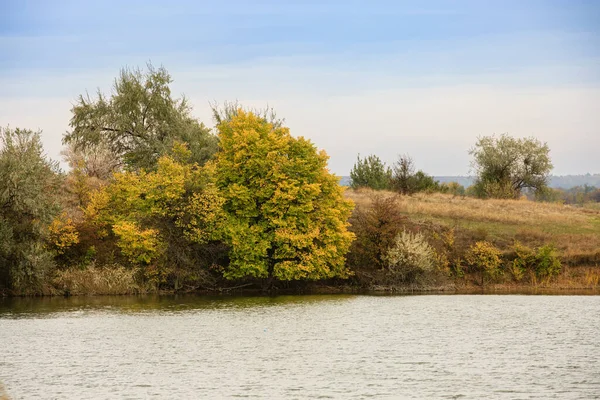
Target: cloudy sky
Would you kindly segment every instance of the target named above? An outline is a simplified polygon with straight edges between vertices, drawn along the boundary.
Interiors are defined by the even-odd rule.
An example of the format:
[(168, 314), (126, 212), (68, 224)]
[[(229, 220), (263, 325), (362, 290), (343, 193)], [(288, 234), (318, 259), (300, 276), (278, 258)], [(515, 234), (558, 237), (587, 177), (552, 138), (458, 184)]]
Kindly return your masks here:
[(62, 134), (67, 130), (73, 101), (81, 92), (109, 91), (113, 80), (122, 66), (164, 65), (174, 77), (173, 90), (190, 98), (196, 117), (212, 127), (209, 102), (237, 99), (247, 106), (273, 106), (295, 134), (307, 137), (329, 153), (331, 171), (347, 176), (358, 154), (378, 154), (384, 161), (393, 162), (399, 154), (411, 154), (418, 168), (434, 175), (465, 175), (470, 171), (468, 151), (478, 136), (506, 132), (517, 137), (534, 136), (549, 144), (557, 175), (600, 172), (600, 1), (563, 0), (361, 1), (240, 1), (90, 1), (0, 0), (0, 125), (43, 130), (44, 145), (50, 157), (59, 158)]

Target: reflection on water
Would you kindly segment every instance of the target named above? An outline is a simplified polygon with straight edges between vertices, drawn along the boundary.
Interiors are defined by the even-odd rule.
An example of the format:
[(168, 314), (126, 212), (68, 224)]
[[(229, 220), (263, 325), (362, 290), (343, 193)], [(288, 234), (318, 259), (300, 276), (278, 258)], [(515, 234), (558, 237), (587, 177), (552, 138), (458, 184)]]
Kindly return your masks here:
[(300, 398), (505, 398), (596, 398), (600, 392), (600, 296), (442, 295), (406, 296), (326, 296), (228, 297), (185, 296), (26, 298), (0, 300), (0, 381), (15, 399), (59, 398), (95, 399), (102, 398)]
[(284, 296), (221, 296), (175, 295), (161, 296), (157, 295), (148, 295), (144, 296), (84, 296), (62, 297), (34, 297), (0, 298), (0, 318), (10, 318), (53, 317), (56, 313), (89, 312), (97, 313), (102, 312), (138, 313), (162, 311), (169, 312), (203, 309), (238, 309), (299, 304), (305, 305), (316, 302), (333, 301), (342, 301), (353, 297), (349, 295), (314, 295), (296, 296), (292, 295)]

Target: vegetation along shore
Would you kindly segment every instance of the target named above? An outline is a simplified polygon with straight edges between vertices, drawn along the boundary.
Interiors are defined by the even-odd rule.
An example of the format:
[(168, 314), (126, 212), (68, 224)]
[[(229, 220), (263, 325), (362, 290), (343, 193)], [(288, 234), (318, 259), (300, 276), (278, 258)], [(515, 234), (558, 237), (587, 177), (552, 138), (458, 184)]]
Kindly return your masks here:
[(416, 167), (410, 156), (402, 155), (389, 167), (375, 155), (359, 157), (350, 174), (350, 188), (345, 189), (327, 167), (328, 155), (303, 137), (296, 137), (272, 109), (250, 111), (235, 103), (213, 104), (214, 128), (209, 128), (191, 116), (191, 108), (185, 98), (173, 98), (170, 89), (171, 77), (165, 69), (148, 66), (146, 71), (122, 69), (111, 93), (80, 96), (73, 107), (69, 130), (63, 138), (67, 173), (45, 155), (38, 132), (10, 127), (0, 129), (0, 295), (59, 295), (258, 291), (387, 291), (539, 288), (600, 289), (600, 189), (588, 185), (573, 192), (547, 187), (552, 166), (547, 145), (533, 138), (513, 138), (507, 134), (478, 137), (470, 151), (475, 181), (467, 188), (456, 182), (440, 182)]

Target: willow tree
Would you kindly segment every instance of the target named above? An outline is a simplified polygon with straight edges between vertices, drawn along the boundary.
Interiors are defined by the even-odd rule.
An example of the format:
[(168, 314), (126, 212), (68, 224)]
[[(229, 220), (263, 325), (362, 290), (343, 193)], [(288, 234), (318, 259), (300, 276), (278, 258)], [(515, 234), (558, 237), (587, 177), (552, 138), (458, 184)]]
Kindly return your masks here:
[(337, 177), (327, 170), (328, 157), (324, 151), (318, 151), (312, 143), (302, 137), (295, 138), (291, 136), (288, 128), (273, 125), (261, 117), (241, 110), (235, 115), (219, 124), (220, 147), (215, 160), (217, 185), (225, 199), (223, 207), (228, 217), (225, 239), (230, 247), (230, 262), (224, 273), (226, 278), (254, 277), (267, 279), (269, 284), (275, 279), (281, 280), (318, 279), (348, 276), (348, 271), (345, 266), (345, 257), (354, 235), (346, 229), (353, 206), (352, 202), (345, 199)]
[(133, 170), (155, 168), (159, 158), (170, 150), (175, 142), (185, 142), (192, 153), (192, 161), (202, 165), (209, 159), (217, 148), (216, 139), (204, 125), (191, 116), (191, 108), (185, 98), (173, 98), (170, 86), (173, 80), (165, 68), (155, 68), (149, 64), (145, 72), (139, 69), (122, 69), (119, 76), (115, 81), (111, 93), (106, 95), (99, 91), (96, 97), (80, 95), (72, 110), (72, 117), (70, 123), (72, 130), (66, 134), (63, 140), (66, 144), (74, 144), (76, 148), (87, 148), (102, 145), (108, 146), (114, 155), (118, 157), (123, 165)]
[(480, 137), (470, 152), (473, 157), (472, 166), (477, 176), (475, 187), (476, 193), (481, 197), (512, 198), (518, 198), (524, 188), (529, 188), (537, 192), (546, 190), (550, 171), (553, 167), (549, 155), (549, 146), (534, 138), (514, 138), (506, 134), (497, 137), (493, 136)]
[(19, 293), (37, 294), (41, 292), (46, 275), (53, 266), (53, 253), (47, 249), (48, 227), (60, 210), (60, 178), (58, 164), (48, 159), (44, 154), (39, 132), (24, 129), (0, 128), (0, 290), (4, 287)]

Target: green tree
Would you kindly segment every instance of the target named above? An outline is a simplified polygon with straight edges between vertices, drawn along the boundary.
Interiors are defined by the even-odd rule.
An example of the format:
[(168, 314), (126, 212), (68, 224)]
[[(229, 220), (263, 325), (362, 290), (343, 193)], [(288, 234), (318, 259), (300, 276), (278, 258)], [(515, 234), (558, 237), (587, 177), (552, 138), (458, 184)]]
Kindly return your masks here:
[(368, 187), (377, 190), (387, 190), (391, 188), (391, 183), (392, 173), (390, 168), (375, 155), (369, 155), (362, 160), (358, 154), (357, 161), (350, 172), (351, 182), (350, 186), (355, 189), (361, 187)]
[(0, 285), (19, 293), (40, 293), (47, 273), (53, 266), (53, 254), (47, 249), (45, 241), (48, 237), (48, 227), (60, 210), (59, 196), (61, 179), (57, 163), (49, 160), (44, 155), (39, 133), (30, 130), (5, 128), (0, 131)]
[(288, 128), (278, 127), (251, 113), (240, 110), (232, 118), (219, 124), (220, 149), (215, 158), (217, 185), (225, 198), (224, 209), (228, 216), (225, 238), (230, 247), (230, 262), (224, 273), (226, 278), (254, 277), (267, 279), (268, 286), (275, 279), (283, 280), (316, 279), (347, 276), (348, 272), (345, 266), (345, 255), (354, 236), (347, 230), (349, 217), (354, 203), (343, 198), (343, 188), (339, 185), (337, 177), (329, 173), (327, 167), (328, 157), (324, 151), (318, 151), (312, 143), (302, 137), (295, 138), (290, 135)]
[(191, 108), (184, 97), (177, 99), (172, 98), (170, 89), (171, 77), (164, 67), (156, 69), (150, 63), (146, 72), (136, 69), (123, 69), (114, 84), (112, 92), (108, 97), (98, 90), (97, 98), (81, 95), (72, 110), (71, 131), (65, 135), (63, 141), (68, 144), (72, 143), (78, 148), (88, 148), (103, 144), (107, 144), (113, 154), (119, 158), (124, 165), (131, 169), (151, 169), (156, 167), (157, 160), (172, 148), (176, 141), (187, 143), (192, 155), (191, 160), (201, 165), (211, 158), (217, 148), (216, 137), (210, 133), (210, 130), (191, 116)]
[(472, 167), (477, 177), (475, 184), (475, 191), (479, 197), (510, 198), (518, 198), (524, 188), (530, 188), (535, 191), (540, 191), (546, 189), (550, 171), (553, 167), (549, 155), (549, 147), (535, 138), (526, 138), (518, 139), (502, 133), (499, 137), (491, 136), (480, 137), (468, 154), (473, 155)]

